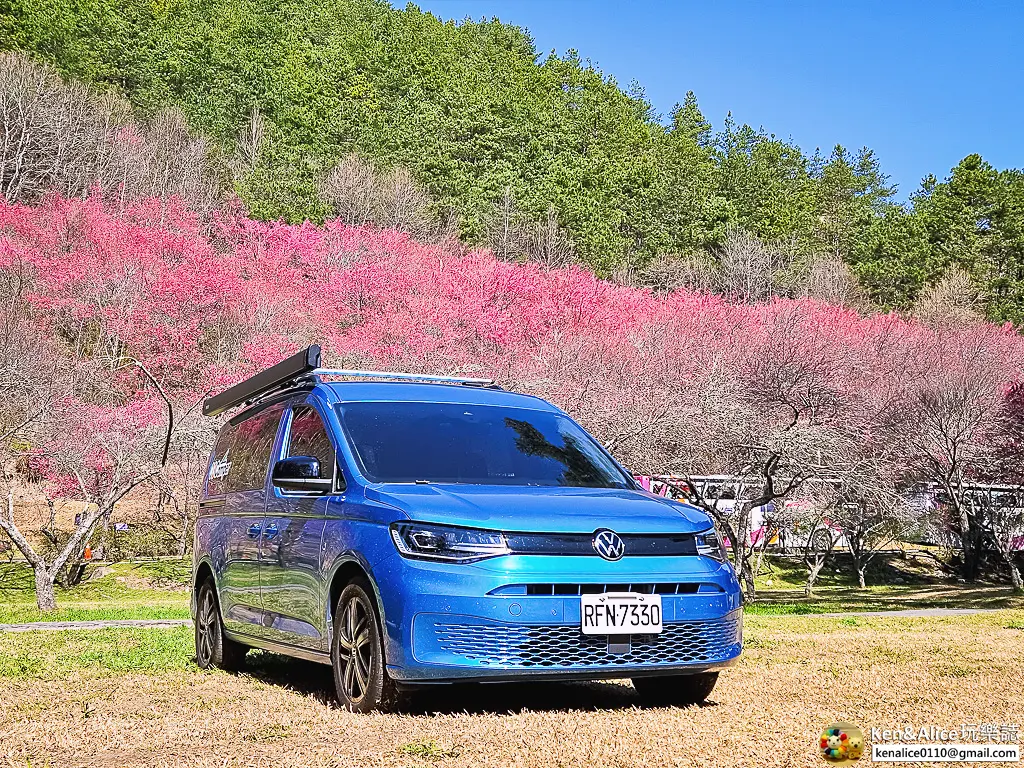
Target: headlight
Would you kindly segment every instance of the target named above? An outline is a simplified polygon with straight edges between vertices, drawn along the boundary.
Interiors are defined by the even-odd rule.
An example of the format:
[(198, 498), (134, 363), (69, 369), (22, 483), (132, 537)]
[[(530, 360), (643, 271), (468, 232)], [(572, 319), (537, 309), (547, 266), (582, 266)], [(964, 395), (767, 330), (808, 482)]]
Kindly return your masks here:
[(728, 556), (723, 540), (716, 527), (713, 527), (696, 535), (697, 550), (699, 555), (710, 557), (721, 562), (728, 562)]
[(462, 528), (430, 523), (401, 522), (392, 524), (390, 530), (392, 539), (401, 554), (407, 557), (438, 561), (467, 563), (510, 553), (504, 534), (499, 532)]

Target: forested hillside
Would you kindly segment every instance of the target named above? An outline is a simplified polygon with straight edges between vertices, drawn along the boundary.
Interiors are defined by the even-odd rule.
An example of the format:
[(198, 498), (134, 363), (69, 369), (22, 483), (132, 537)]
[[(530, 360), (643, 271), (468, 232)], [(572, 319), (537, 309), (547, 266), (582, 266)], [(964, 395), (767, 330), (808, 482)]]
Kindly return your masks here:
[(665, 289), (684, 285), (736, 293), (728, 277), (729, 241), (750, 244), (740, 255), (756, 255), (762, 287), (740, 298), (814, 294), (815, 274), (836, 272), (835, 262), (855, 278), (869, 306), (910, 308), (927, 286), (939, 283), (961, 306), (1024, 325), (1024, 174), (1016, 170), (997, 171), (975, 155), (923, 182), (907, 206), (898, 204), (874, 153), (838, 147), (813, 155), (786, 140), (728, 119), (715, 133), (692, 94), (680, 92), (681, 103), (669, 116), (656, 115), (638, 87), (625, 90), (575, 53), (559, 56), (539, 53), (525, 30), (497, 22), (445, 23), (411, 6), (397, 11), (382, 0), (7, 0), (0, 12), (0, 48), (26, 50), (71, 78), (127, 95), (140, 119), (151, 119), (167, 107), (180, 108), (192, 129), (210, 139), (228, 180), (254, 217), (295, 221), (338, 215), (349, 223), (392, 224), (380, 201), (353, 199), (353, 191), (376, 185), (400, 191), (387, 199), (418, 200), (425, 215), (411, 232), (422, 239), (456, 233), (468, 244), (487, 244), (500, 256), (557, 264), (577, 258), (601, 275)]

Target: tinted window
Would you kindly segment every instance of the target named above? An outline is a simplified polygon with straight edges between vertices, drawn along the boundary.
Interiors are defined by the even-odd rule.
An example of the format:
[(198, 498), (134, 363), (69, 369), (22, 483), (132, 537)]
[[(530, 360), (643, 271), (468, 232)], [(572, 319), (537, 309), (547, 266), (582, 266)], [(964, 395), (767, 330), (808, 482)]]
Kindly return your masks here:
[(506, 407), (435, 403), (370, 403), (340, 405), (344, 425), (365, 475), (373, 482), (427, 482), (531, 486), (632, 487), (631, 483), (588, 434), (569, 419), (554, 413)]
[(283, 406), (276, 406), (260, 412), (238, 423), (230, 423), (221, 430), (209, 468), (207, 487), (209, 495), (217, 495), (229, 492), (263, 488)]
[(321, 477), (333, 478), (336, 458), (334, 449), (323, 421), (317, 411), (312, 406), (299, 406), (294, 409), (289, 435), (289, 446), (286, 456), (312, 456), (320, 461)]

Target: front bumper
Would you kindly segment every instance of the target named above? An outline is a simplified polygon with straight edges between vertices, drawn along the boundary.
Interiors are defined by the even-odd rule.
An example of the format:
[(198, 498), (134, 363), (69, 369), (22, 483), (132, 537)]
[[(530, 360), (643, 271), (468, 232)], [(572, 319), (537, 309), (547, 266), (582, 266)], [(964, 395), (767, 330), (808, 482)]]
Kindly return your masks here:
[[(742, 614), (740, 589), (731, 568), (704, 557), (628, 557), (613, 563), (596, 557), (508, 556), (467, 565), (438, 564), (404, 559), (397, 556), (386, 563), (387, 575), (374, 568), (386, 619), (388, 671), (394, 679), (405, 682), (435, 682), (540, 679), (596, 679), (696, 672), (720, 668), (734, 663), (742, 650)], [(639, 589), (652, 585), (678, 585), (688, 593), (662, 595), (664, 626), (662, 634), (633, 636), (627, 653), (609, 653), (607, 639), (580, 633), (580, 596), (566, 593), (575, 588), (604, 591)], [(555, 594), (535, 594), (551, 585)]]

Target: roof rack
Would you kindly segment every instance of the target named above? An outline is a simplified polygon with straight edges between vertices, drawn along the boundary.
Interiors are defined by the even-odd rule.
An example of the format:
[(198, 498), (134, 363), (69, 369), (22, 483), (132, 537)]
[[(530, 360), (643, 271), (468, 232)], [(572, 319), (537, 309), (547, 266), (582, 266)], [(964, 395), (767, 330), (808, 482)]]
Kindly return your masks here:
[(250, 402), (308, 377), (318, 368), (320, 363), (321, 349), (319, 345), (312, 345), (298, 353), (204, 401), (203, 406), (203, 414), (207, 416), (215, 416), (244, 403)]
[(204, 401), (202, 410), (205, 416), (216, 416), (239, 405), (252, 403), (270, 394), (304, 383), (308, 384), (317, 383), (320, 376), (332, 376), (458, 384), (491, 388), (499, 388), (492, 379), (468, 378), (412, 373), (320, 368), (321, 347), (317, 345), (312, 345), (298, 353)]
[(496, 386), (493, 379), (477, 378), (470, 378), (423, 374), (399, 372), (370, 371), (354, 369), (323, 369), (317, 368), (312, 374), (319, 376), (338, 376), (360, 378), (372, 378), (394, 380), (419, 381), (437, 383), (454, 383), (486, 387)]

